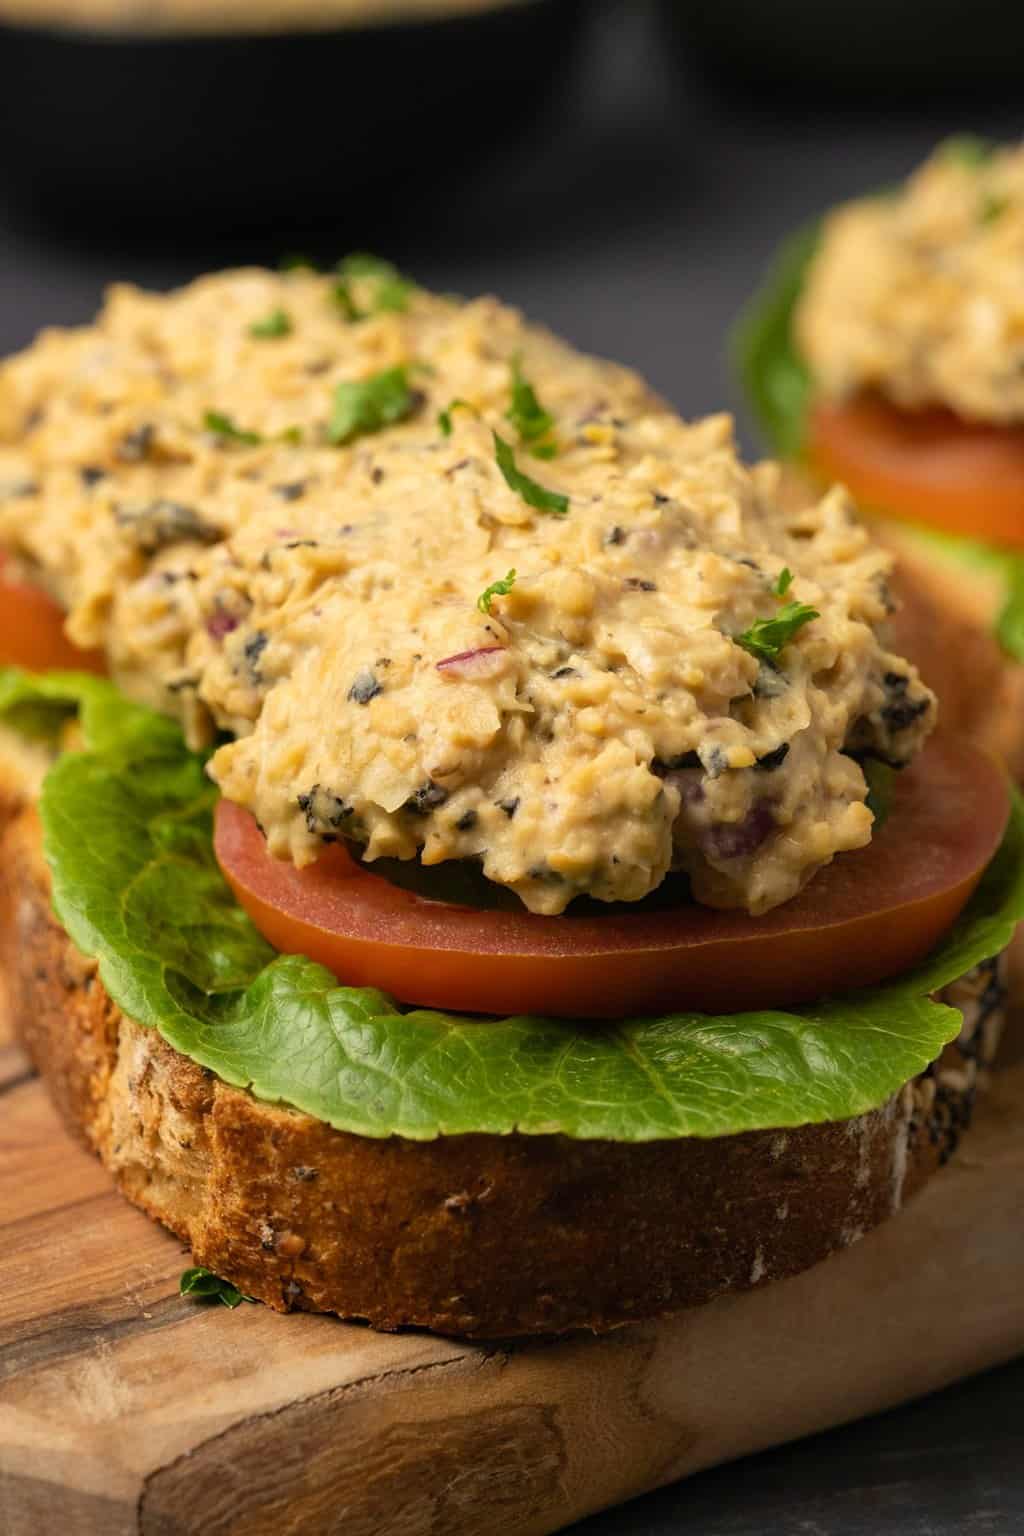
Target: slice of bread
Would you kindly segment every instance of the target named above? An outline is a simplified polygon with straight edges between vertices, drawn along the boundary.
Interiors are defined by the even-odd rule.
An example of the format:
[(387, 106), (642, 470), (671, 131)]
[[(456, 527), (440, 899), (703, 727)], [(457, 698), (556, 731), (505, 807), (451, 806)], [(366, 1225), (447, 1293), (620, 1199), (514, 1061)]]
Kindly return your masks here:
[[(610, 1326), (683, 1308), (793, 1274), (849, 1244), (895, 1212), (949, 1156), (969, 1121), (981, 1067), (994, 1056), (1004, 1012), (1005, 990), (994, 962), (951, 990), (967, 1014), (963, 1043), (879, 1110), (848, 1122), (711, 1140), (681, 1139), (634, 1145), (544, 1136), (465, 1135), (426, 1141), (359, 1138), (226, 1085), (121, 1013), (52, 915), (38, 818), (29, 802), (9, 818), (0, 840), (0, 961), (6, 973), (12, 1020), (68, 1125), (100, 1155), (127, 1197), (182, 1237), (202, 1263), (273, 1307), (331, 1311), (387, 1329), (409, 1324), (482, 1338)], [(17, 778), (8, 764), (0, 780)]]
[[(356, 1137), (227, 1085), (122, 1014), (52, 915), (35, 801), (48, 756), (0, 733), (0, 999), (68, 1124), (102, 1159), (128, 1197), (183, 1238), (201, 1263), (273, 1307), (331, 1311), (387, 1329), (410, 1324), (477, 1338), (616, 1326), (794, 1275), (854, 1241), (896, 1211), (950, 1155), (969, 1122), (974, 1099), (1007, 1017), (1005, 982), (1016, 956), (982, 968), (948, 991), (966, 1015), (961, 1042), (880, 1110), (849, 1122), (711, 1140), (677, 1140), (634, 1145), (546, 1136), (458, 1136), (423, 1142)], [(1024, 668), (1009, 666), (984, 624), (986, 593), (898, 550), (899, 640), (940, 693), (945, 719), (1024, 769)]]

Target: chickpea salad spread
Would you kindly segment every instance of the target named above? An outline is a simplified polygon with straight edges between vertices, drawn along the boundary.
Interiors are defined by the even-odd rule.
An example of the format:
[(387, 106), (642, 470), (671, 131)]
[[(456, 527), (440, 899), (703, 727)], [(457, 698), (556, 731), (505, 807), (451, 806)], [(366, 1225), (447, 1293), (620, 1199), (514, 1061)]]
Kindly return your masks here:
[(873, 388), (904, 409), (943, 404), (968, 421), (1010, 424), (1024, 420), (1024, 144), (997, 148), (968, 137), (946, 141), (897, 191), (863, 198), (837, 208), (826, 218), (821, 244), (809, 268), (795, 316), (795, 337), (819, 392), (835, 399)]
[(577, 896), (636, 902), (681, 869), (700, 903), (761, 913), (794, 896), (835, 854), (867, 845), (873, 830), (862, 760), (908, 763), (935, 724), (935, 701), (912, 666), (886, 649), (888, 556), (869, 540), (840, 489), (795, 512), (782, 504), (773, 465), (742, 466), (726, 416), (685, 424), (631, 372), (581, 355), (489, 297), (469, 302), (424, 293), (383, 262), (352, 257), (335, 272), (239, 270), (202, 278), (168, 297), (116, 286), (93, 326), (47, 332), (0, 370), (0, 543), (21, 572), (62, 603), (74, 643), (104, 649), (121, 692), (181, 721), (193, 748), (216, 746), (208, 770), (227, 798), (255, 814), (272, 854), (303, 867), (335, 840), (359, 845), (365, 859), (478, 860), (487, 879), (514, 891), (531, 911), (557, 915)]

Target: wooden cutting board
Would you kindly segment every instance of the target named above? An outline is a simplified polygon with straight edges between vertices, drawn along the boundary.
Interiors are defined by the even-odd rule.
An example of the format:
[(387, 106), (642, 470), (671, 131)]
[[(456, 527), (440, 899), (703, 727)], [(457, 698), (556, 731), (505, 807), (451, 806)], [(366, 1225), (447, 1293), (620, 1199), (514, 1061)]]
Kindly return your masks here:
[(325, 1317), (276, 1315), (259, 1306), (201, 1307), (178, 1298), (177, 1279), (188, 1259), (179, 1243), (121, 1200), (96, 1162), (67, 1138), (17, 1050), (0, 1045), (0, 1530), (7, 1536), (129, 1536), (288, 1536), (543, 1536), (591, 1512), (702, 1468), (903, 1401), (1024, 1350), (1024, 1065), (1005, 1073), (962, 1153), (897, 1220), (806, 1276), (654, 1325), (629, 1328), (604, 1338), (485, 1348), (419, 1334), (381, 1335)]

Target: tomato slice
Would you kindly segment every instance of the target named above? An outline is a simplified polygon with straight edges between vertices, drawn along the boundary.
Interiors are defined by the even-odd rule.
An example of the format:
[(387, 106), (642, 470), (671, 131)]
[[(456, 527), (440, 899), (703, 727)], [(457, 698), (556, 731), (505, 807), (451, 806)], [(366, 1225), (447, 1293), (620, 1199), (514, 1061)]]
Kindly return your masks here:
[(864, 507), (954, 532), (1024, 548), (1024, 428), (966, 423), (948, 410), (905, 411), (873, 395), (861, 395), (841, 404), (820, 402), (813, 406), (808, 417), (807, 452), (813, 466), (827, 480), (842, 481)]
[(214, 848), (239, 903), (278, 951), (304, 954), (331, 969), (346, 985), (375, 985), (404, 1002), (476, 1013), (622, 1018), (680, 1009), (716, 1012), (797, 1005), (837, 991), (870, 985), (906, 970), (924, 958), (961, 910), (1001, 841), (1010, 810), (1007, 780), (995, 761), (953, 737), (933, 739), (924, 755), (898, 777), (890, 816), (867, 849), (841, 856), (792, 901), (758, 918), (691, 905), (654, 912), (609, 911), (608, 915), (544, 917), (526, 912), (484, 910), (429, 900), (376, 876), (336, 845), (303, 871), (271, 857), (251, 814), (223, 799), (217, 810)]
[(65, 614), (57, 602), (40, 588), (13, 578), (9, 572), (7, 555), (0, 549), (0, 664), (15, 665), (34, 671), (65, 669), (105, 674), (106, 666), (102, 652), (77, 648), (67, 637), (64, 630)]

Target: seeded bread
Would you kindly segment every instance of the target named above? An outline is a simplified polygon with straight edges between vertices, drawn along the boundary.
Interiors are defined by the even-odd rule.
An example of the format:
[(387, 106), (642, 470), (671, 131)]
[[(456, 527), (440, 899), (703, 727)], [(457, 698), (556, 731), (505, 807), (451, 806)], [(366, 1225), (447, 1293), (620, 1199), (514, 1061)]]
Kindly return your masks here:
[[(992, 963), (951, 990), (967, 1019), (961, 1043), (881, 1110), (847, 1123), (706, 1141), (680, 1140), (633, 1146), (549, 1136), (461, 1136), (426, 1142), (358, 1138), (224, 1084), (122, 1014), (51, 915), (38, 820), (32, 807), (47, 755), (0, 735), (0, 973), (9, 1014), (70, 1128), (101, 1157), (127, 1196), (190, 1244), (196, 1259), (274, 1308), (334, 1311), (387, 1329), (409, 1324), (478, 1337), (614, 1326), (792, 1275), (849, 1244), (897, 1210), (951, 1154), (968, 1123), (976, 1091), (995, 1052), (1005, 1012), (1004, 971)], [(1024, 669), (1006, 667), (993, 639), (979, 629), (979, 592), (905, 562), (899, 573), (901, 641), (944, 695), (944, 718), (1014, 759), (1024, 697)]]
[(411, 1324), (466, 1336), (493, 1337), (585, 1327), (596, 1330), (697, 1304), (796, 1273), (844, 1247), (894, 1213), (948, 1157), (969, 1120), (981, 1063), (995, 1052), (1006, 994), (994, 965), (966, 982), (970, 1039), (880, 1110), (847, 1123), (710, 1140), (674, 1140), (637, 1146), (552, 1136), (458, 1136), (423, 1142), (355, 1137), (226, 1085), (122, 1014), (52, 916), (38, 818), (29, 805), (10, 818), (0, 840), (0, 962), (6, 971), (12, 1020), (68, 1125), (101, 1157), (128, 1198), (176, 1232), (201, 1262), (272, 1307), (338, 1312), (386, 1329)]

